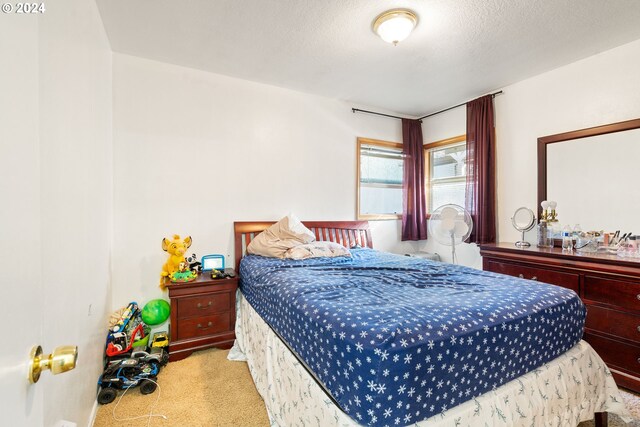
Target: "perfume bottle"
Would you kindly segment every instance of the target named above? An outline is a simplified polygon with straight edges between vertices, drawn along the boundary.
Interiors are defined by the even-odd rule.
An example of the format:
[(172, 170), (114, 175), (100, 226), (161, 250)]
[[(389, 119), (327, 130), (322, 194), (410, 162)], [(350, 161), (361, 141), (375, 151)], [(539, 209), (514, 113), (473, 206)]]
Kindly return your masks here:
[(551, 241), (550, 238), (551, 229), (547, 221), (549, 217), (550, 213), (549, 209), (551, 204), (547, 201), (543, 201), (541, 204), (542, 210), (540, 217), (540, 221), (537, 227), (537, 246), (543, 248), (553, 246), (548, 243)]
[(541, 220), (538, 225), (537, 230), (537, 246), (542, 248), (549, 247), (549, 234), (550, 230), (546, 221), (545, 220)]
[(634, 235), (633, 235), (628, 238), (627, 245), (627, 257), (633, 258), (637, 258), (639, 256), (638, 249), (638, 236)]

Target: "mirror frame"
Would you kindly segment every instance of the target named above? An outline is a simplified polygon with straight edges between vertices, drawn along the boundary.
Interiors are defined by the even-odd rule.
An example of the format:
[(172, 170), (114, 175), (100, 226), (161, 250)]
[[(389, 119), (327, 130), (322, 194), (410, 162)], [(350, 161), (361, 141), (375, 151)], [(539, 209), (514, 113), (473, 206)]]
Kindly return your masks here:
[[(537, 221), (535, 213), (530, 209), (526, 207), (522, 206), (515, 211), (511, 218), (512, 224), (515, 229), (520, 232), (527, 232), (533, 229), (537, 225)], [(516, 224), (515, 216), (521, 211), (528, 211), (531, 215), (531, 219), (526, 227), (521, 227)]]
[(633, 119), (626, 121), (620, 122), (594, 127), (567, 132), (542, 137), (538, 138), (538, 194), (537, 209), (538, 217), (542, 216), (542, 210), (541, 203), (547, 199), (547, 146), (551, 144), (594, 136), (636, 129), (640, 128), (640, 119)]
[[(521, 239), (515, 243), (515, 246), (519, 248), (527, 248), (531, 246), (530, 242), (525, 241), (525, 233), (535, 228), (537, 224), (537, 220), (534, 212), (530, 209), (526, 207), (522, 206), (515, 211), (511, 219), (514, 228), (521, 233)], [(530, 221), (527, 226), (523, 227), (519, 227), (516, 223), (516, 215), (521, 211), (525, 211), (531, 215)]]

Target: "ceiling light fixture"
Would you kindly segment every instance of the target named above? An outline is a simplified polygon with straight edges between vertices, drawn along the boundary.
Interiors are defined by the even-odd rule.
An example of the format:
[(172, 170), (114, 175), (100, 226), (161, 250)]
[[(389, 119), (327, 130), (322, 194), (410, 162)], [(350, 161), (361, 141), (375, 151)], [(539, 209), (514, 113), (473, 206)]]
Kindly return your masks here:
[(373, 31), (381, 37), (385, 41), (397, 45), (398, 42), (402, 41), (408, 37), (417, 24), (418, 18), (414, 12), (406, 9), (392, 9), (381, 14), (373, 21)]

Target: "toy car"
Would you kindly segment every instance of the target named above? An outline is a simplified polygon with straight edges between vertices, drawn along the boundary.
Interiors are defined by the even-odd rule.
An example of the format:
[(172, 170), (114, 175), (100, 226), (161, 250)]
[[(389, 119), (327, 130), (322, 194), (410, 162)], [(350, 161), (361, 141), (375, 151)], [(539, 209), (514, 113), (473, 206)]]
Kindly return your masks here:
[(155, 382), (160, 369), (159, 364), (155, 361), (144, 361), (140, 359), (130, 358), (126, 358), (109, 364), (99, 379), (98, 383), (101, 388), (97, 399), (100, 404), (110, 404), (116, 397), (119, 390), (128, 389), (139, 385), (141, 394), (151, 394), (156, 390), (157, 386)]
[(157, 347), (161, 348), (163, 347), (167, 347), (169, 343), (168, 336), (167, 332), (162, 331), (164, 332), (158, 332), (153, 335), (151, 347)]
[(129, 337), (125, 331), (113, 333), (108, 336), (108, 341), (105, 353), (109, 357), (125, 354), (132, 350), (134, 341), (143, 339), (145, 336), (144, 329), (144, 325), (141, 323), (134, 328)]
[(110, 338), (113, 350), (117, 352), (124, 350), (127, 346), (127, 336), (125, 332), (117, 332), (112, 334), (111, 333), (111, 338)]
[(133, 351), (130, 357), (136, 359), (140, 360), (144, 362), (155, 362), (162, 366), (166, 365), (169, 360), (169, 356), (167, 352), (163, 348), (159, 348), (155, 347), (150, 349), (152, 350), (149, 352), (142, 350)]

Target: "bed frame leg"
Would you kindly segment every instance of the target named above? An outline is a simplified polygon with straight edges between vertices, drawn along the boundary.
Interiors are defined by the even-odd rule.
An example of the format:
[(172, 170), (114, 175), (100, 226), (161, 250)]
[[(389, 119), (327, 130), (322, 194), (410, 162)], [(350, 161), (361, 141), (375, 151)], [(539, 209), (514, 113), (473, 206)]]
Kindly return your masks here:
[(595, 414), (595, 426), (598, 427), (608, 427), (608, 413), (606, 412), (598, 412), (596, 413)]

